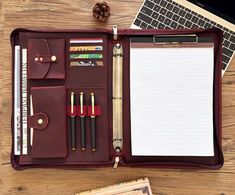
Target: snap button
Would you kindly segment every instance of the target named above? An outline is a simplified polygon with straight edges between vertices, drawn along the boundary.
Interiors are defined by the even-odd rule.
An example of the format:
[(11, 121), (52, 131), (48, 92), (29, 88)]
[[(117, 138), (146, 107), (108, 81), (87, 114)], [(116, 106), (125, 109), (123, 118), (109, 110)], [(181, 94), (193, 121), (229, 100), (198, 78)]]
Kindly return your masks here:
[(51, 56), (51, 61), (55, 62), (57, 60), (56, 56), (52, 55), (54, 56)]
[(38, 121), (37, 121), (39, 125), (43, 124), (43, 119), (38, 119)]
[(35, 62), (36, 62), (40, 59), (38, 57), (35, 57)]
[(40, 61), (43, 61), (43, 59), (44, 58), (40, 57)]
[(42, 130), (46, 129), (49, 123), (49, 121), (48, 116), (44, 113), (40, 112), (35, 114), (34, 115), (28, 116), (28, 126), (31, 128), (33, 128), (37, 130)]

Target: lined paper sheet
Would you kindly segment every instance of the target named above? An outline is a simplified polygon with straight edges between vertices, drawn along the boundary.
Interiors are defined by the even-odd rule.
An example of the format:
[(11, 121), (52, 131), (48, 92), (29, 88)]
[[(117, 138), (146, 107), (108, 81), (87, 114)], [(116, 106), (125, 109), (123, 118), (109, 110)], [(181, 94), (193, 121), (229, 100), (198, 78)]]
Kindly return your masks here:
[(131, 147), (133, 156), (214, 156), (213, 141), (213, 51), (213, 47), (205, 48), (200, 48), (131, 48), (130, 53), (130, 68), (131, 102)]

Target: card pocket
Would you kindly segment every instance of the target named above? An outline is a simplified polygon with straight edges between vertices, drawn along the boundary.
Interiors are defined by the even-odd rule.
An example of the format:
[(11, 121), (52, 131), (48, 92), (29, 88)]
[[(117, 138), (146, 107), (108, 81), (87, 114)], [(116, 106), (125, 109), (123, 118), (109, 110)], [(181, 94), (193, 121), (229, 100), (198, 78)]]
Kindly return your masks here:
[(107, 83), (107, 36), (101, 35), (98, 38), (98, 34), (97, 37), (88, 37), (72, 38), (68, 40), (67, 50), (68, 54), (67, 65), (68, 69), (67, 74), (68, 72), (67, 80), (68, 88), (93, 87), (95, 82), (95, 86), (100, 87), (105, 87)]
[(67, 142), (66, 119), (66, 90), (64, 86), (54, 86), (52, 87), (31, 87), (31, 106), (30, 110), (31, 116), (29, 116), (29, 124), (30, 132), (32, 140), (30, 142), (32, 146), (31, 151), (31, 158), (63, 158), (67, 156)]
[(77, 68), (86, 67), (100, 67), (104, 66), (103, 60), (89, 59), (83, 59), (75, 61), (70, 61), (69, 64), (70, 67), (79, 67)]
[(31, 79), (64, 79), (65, 77), (65, 40), (63, 39), (29, 39), (28, 44), (28, 65), (29, 63), (28, 71), (28, 78)]

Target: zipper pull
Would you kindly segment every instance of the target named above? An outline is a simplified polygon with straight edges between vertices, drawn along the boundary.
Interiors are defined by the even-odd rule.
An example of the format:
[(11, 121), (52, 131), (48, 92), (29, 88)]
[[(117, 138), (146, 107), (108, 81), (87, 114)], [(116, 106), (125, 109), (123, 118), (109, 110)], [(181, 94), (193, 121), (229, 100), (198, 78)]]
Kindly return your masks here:
[(118, 29), (117, 25), (113, 25), (113, 39), (116, 40), (117, 40), (117, 29)]
[(119, 161), (120, 158), (117, 156), (116, 155), (114, 164), (113, 169), (116, 170), (117, 169)]

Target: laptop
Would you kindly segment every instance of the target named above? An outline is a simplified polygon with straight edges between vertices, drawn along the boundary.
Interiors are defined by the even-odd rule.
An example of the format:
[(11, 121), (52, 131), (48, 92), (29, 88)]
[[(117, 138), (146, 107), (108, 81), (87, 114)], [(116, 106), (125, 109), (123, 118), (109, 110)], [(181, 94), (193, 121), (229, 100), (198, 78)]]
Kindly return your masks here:
[(216, 27), (222, 30), (224, 39), (223, 38), (222, 53), (222, 75), (223, 75), (231, 61), (234, 55), (235, 47), (235, 9), (230, 0), (144, 0), (130, 28), (139, 29), (137, 28), (145, 29), (149, 29), (153, 28), (160, 29), (182, 29), (193, 28), (198, 29), (203, 28), (203, 29)]

